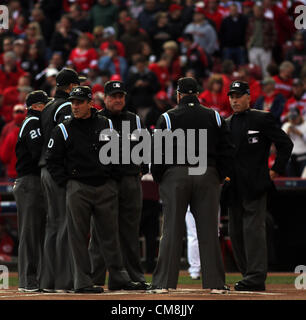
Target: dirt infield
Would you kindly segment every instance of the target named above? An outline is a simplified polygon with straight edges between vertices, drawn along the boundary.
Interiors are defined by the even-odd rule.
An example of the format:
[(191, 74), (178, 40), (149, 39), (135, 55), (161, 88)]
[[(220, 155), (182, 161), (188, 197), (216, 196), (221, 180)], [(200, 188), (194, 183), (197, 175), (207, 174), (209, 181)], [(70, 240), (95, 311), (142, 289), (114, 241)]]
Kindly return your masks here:
[(211, 294), (209, 290), (200, 289), (200, 285), (194, 285), (191, 289), (189, 285), (181, 286), (175, 290), (171, 290), (167, 293), (160, 294), (158, 293), (148, 293), (144, 291), (111, 291), (105, 290), (105, 292), (101, 294), (85, 294), (63, 293), (26, 293), (18, 292), (17, 288), (8, 289), (4, 290), (0, 290), (0, 300), (160, 300), (158, 301), (165, 300), (306, 300), (306, 290), (296, 290), (293, 285), (267, 285), (266, 292), (237, 292), (233, 290), (226, 294)]
[[(200, 284), (188, 285), (179, 285), (176, 290), (171, 290), (167, 293), (156, 293), (141, 291), (108, 291), (106, 288), (104, 293), (100, 294), (86, 294), (64, 293), (25, 293), (19, 292), (17, 287), (12, 287), (0, 290), (0, 300), (153, 300), (157, 301), (168, 300), (306, 300), (306, 290), (297, 290), (293, 284), (270, 284), (266, 285), (266, 291), (262, 292), (238, 292), (233, 290), (233, 285), (231, 285), (231, 291), (226, 294), (211, 294), (210, 290), (201, 289), (201, 284)], [(294, 274), (283, 274), (278, 273), (269, 276), (291, 276)]]

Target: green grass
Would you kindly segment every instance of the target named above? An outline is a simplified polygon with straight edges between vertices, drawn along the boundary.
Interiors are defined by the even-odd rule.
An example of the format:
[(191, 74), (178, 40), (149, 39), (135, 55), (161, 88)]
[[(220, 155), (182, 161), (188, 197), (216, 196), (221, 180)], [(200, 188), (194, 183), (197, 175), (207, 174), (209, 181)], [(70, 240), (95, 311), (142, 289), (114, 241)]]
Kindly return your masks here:
[(19, 286), (18, 285), (18, 277), (16, 276), (10, 276), (9, 279), (9, 287)]
[[(294, 283), (296, 276), (292, 275), (293, 276), (281, 276), (275, 275), (277, 276), (271, 276), (267, 278), (266, 283), (267, 284), (294, 284)], [(201, 284), (201, 280), (193, 280), (187, 275), (181, 275), (179, 279), (178, 284), (191, 284), (189, 285), (197, 284)], [(232, 285), (236, 283), (238, 281), (242, 279), (242, 277), (238, 275), (234, 275), (228, 274), (226, 276), (226, 284)], [(11, 276), (9, 279), (9, 287), (18, 286), (18, 277), (16, 276)], [(147, 283), (152, 281), (152, 276), (150, 276), (146, 275), (146, 279)]]

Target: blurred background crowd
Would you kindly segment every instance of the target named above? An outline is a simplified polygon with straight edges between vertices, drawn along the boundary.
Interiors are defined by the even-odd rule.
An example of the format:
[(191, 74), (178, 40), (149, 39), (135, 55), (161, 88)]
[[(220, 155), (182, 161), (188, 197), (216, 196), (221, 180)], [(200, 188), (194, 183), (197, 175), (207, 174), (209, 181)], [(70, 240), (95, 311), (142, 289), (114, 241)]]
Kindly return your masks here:
[[(93, 88), (95, 108), (103, 109), (104, 85), (107, 80), (124, 80), (128, 91), (127, 107), (140, 116), (147, 128), (153, 129), (160, 114), (175, 106), (175, 93), (177, 80), (183, 76), (191, 76), (198, 79), (201, 103), (207, 107), (216, 109), (224, 118), (231, 114), (227, 93), (230, 83), (236, 79), (248, 81), (251, 92), (251, 107), (271, 112), (278, 122), (294, 141), (294, 148), (288, 169), (288, 176), (305, 177), (304, 169), (306, 162), (306, 125), (304, 118), (306, 111), (306, 30), (296, 30), (294, 22), (297, 16), (294, 9), (299, 5), (306, 4), (305, 0), (268, 0), (256, 1), (207, 0), (201, 1), (187, 0), (33, 0), (26, 1), (10, 0), (0, 2), (9, 8), (9, 29), (0, 29), (0, 180), (13, 182), (16, 177), (16, 161), (15, 150), (19, 129), (26, 114), (24, 103), (26, 95), (33, 90), (42, 89), (53, 97), (56, 87), (56, 75), (65, 65), (88, 77), (85, 83)], [(269, 163), (273, 164), (274, 155), (272, 147)]]

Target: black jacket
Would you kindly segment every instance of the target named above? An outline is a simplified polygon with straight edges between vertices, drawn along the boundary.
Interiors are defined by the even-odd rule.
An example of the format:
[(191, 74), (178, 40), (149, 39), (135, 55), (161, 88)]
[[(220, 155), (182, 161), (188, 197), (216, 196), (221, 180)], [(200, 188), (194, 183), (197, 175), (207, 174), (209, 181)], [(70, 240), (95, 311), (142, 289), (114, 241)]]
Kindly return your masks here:
[[(196, 129), (195, 155), (199, 156), (199, 129), (207, 129), (207, 143), (203, 147), (207, 149), (207, 166), (213, 166), (217, 168), (221, 180), (230, 175), (230, 171), (232, 167), (233, 151), (233, 145), (230, 138), (229, 130), (224, 120), (216, 111), (202, 106), (196, 96), (185, 96), (176, 108), (172, 109), (165, 113), (169, 116), (171, 124), (171, 131), (178, 129), (183, 129), (186, 138), (187, 129)], [(157, 150), (153, 150), (151, 170), (153, 177), (156, 182), (160, 182), (164, 173), (171, 165), (165, 163), (164, 158), (162, 165), (154, 164), (154, 153)], [(168, 127), (164, 116), (162, 115), (157, 122), (156, 129), (165, 129)], [(176, 161), (176, 157), (178, 145), (176, 139), (174, 139), (173, 147), (174, 165), (178, 165)], [(191, 166), (194, 166), (187, 161), (188, 157), (187, 142), (185, 139), (185, 158), (186, 162), (182, 165)], [(153, 141), (153, 145), (157, 145), (155, 139)], [(167, 150), (164, 147), (163, 153)], [(170, 146), (164, 146), (167, 148)]]
[(16, 170), (19, 178), (20, 177), (31, 174), (40, 175), (40, 169), (38, 163), (41, 154), (42, 146), (42, 138), (40, 128), (40, 120), (41, 112), (36, 110), (29, 109), (26, 117), (20, 129), (16, 146), (16, 158), (17, 156)]
[(48, 143), (50, 139), (52, 131), (56, 125), (60, 124), (63, 120), (71, 118), (71, 102), (67, 100), (69, 99), (69, 94), (61, 90), (57, 90), (53, 100), (46, 105), (42, 112), (41, 117), (41, 131), (43, 139), (43, 144), (41, 157), (39, 163), (41, 167), (46, 165), (45, 153), (48, 147)]
[(112, 121), (114, 129), (116, 130), (119, 135), (119, 158), (120, 164), (117, 165), (115, 164), (112, 165), (112, 174), (115, 179), (119, 179), (123, 176), (128, 175), (138, 175), (141, 171), (145, 173), (145, 165), (137, 165), (132, 163), (128, 164), (122, 164), (122, 122), (125, 121), (129, 122), (130, 128), (130, 135), (125, 139), (128, 139), (130, 143), (130, 155), (134, 146), (139, 142), (132, 134), (135, 130), (143, 128), (140, 118), (135, 114), (131, 112), (124, 110), (118, 115), (111, 113), (108, 109), (104, 108), (106, 109), (100, 111), (99, 113)]
[(247, 25), (247, 18), (245, 15), (239, 14), (239, 15), (236, 20), (231, 16), (224, 18), (221, 24), (219, 35), (220, 35), (220, 40), (222, 48), (227, 47), (233, 48), (238, 47), (245, 47), (245, 37)]
[(60, 186), (64, 186), (69, 179), (77, 180), (85, 184), (96, 186), (103, 185), (111, 174), (111, 166), (102, 164), (99, 157), (101, 148), (105, 142), (99, 140), (101, 130), (110, 128), (108, 119), (99, 115), (93, 108), (91, 118), (85, 119), (77, 119), (72, 117), (55, 127), (50, 138), (46, 154), (47, 168), (55, 182)]
[[(276, 122), (271, 113), (252, 109), (250, 109), (240, 114), (235, 114), (226, 119), (231, 130), (232, 138), (235, 144), (234, 167), (231, 178), (230, 186), (232, 199), (239, 199), (243, 198), (250, 199), (255, 199), (259, 197), (270, 188), (272, 183), (269, 175), (268, 160), (271, 144), (274, 143), (277, 151), (277, 156), (274, 164), (271, 169), (280, 174), (284, 173), (288, 161), (293, 147), (293, 143), (285, 132), (278, 127)], [(235, 132), (237, 132), (238, 140), (235, 136)]]

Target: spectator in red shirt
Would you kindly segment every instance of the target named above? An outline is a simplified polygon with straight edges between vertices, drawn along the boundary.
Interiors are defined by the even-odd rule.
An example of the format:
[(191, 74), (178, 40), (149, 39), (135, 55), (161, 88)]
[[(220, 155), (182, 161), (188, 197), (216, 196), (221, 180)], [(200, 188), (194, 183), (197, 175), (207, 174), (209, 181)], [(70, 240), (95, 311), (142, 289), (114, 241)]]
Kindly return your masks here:
[(14, 242), (12, 238), (6, 230), (5, 219), (1, 217), (0, 220), (0, 261), (4, 261), (8, 262), (11, 261), (11, 257), (14, 249)]
[(25, 35), (25, 31), (27, 27), (28, 22), (26, 16), (23, 14), (21, 14), (16, 18), (15, 23), (13, 29), (14, 34), (16, 34), (18, 36), (23, 36)]
[(13, 37), (9, 36), (5, 36), (2, 43), (2, 53), (0, 55), (0, 65), (3, 65), (4, 62), (3, 61), (4, 54), (7, 52), (13, 51)]
[(2, 106), (0, 110), (0, 114), (6, 122), (8, 122), (12, 120), (12, 111), (14, 106), (22, 102), (24, 102), (19, 99), (24, 97), (20, 97), (20, 93), (23, 87), (29, 88), (30, 86), (30, 77), (27, 75), (23, 75), (18, 79), (18, 83), (17, 86), (11, 86), (4, 89), (3, 93)]
[(117, 51), (119, 56), (125, 57), (125, 50), (124, 46), (122, 42), (116, 40), (116, 33), (114, 28), (112, 27), (106, 27), (103, 32), (104, 40), (101, 44), (100, 46), (101, 54), (104, 55), (106, 54), (106, 51), (110, 44), (117, 46)]
[(245, 81), (248, 82), (250, 89), (250, 107), (253, 107), (257, 99), (262, 93), (260, 82), (253, 77), (252, 77), (248, 66), (243, 66), (239, 68), (238, 75), (239, 80)]
[(273, 77), (276, 83), (276, 89), (278, 93), (282, 93), (285, 98), (287, 99), (291, 97), (292, 93), (292, 89), (293, 77), (292, 77), (294, 70), (294, 66), (291, 62), (287, 61), (283, 61), (285, 62), (282, 62), (279, 68), (279, 74)]
[(10, 51), (5, 53), (3, 59), (4, 59), (4, 63), (0, 68), (0, 90), (2, 91), (6, 88), (10, 86), (16, 86), (20, 77), (25, 74), (25, 71), (19, 67), (16, 60), (17, 60), (16, 54), (14, 52)]
[(6, 175), (10, 181), (14, 181), (17, 176), (16, 167), (17, 158), (16, 157), (15, 149), (18, 138), (19, 131), (23, 121), (26, 115), (26, 108), (22, 105), (17, 105), (14, 109), (14, 121), (15, 125), (8, 134), (4, 138), (0, 148), (0, 159), (2, 163), (6, 166)]
[(207, 9), (205, 6), (205, 14), (206, 18), (207, 18), (214, 22), (216, 30), (218, 33), (220, 30), (223, 17), (223, 16), (219, 9), (219, 1), (217, 0), (207, 0), (206, 5), (207, 5)]
[(71, 51), (67, 64), (68, 66), (73, 68), (79, 73), (88, 73), (89, 68), (92, 68), (97, 66), (98, 59), (98, 55), (96, 50), (92, 47), (92, 42), (91, 40), (86, 33), (84, 33), (79, 37), (77, 47)]
[(284, 109), (281, 118), (282, 122), (284, 122), (288, 120), (288, 115), (289, 111), (295, 109), (295, 108), (299, 109), (300, 113), (304, 118), (306, 115), (306, 94), (305, 89), (303, 85), (303, 82), (299, 79), (297, 78), (293, 80), (292, 87), (292, 96), (286, 101)]
[(98, 91), (94, 93), (93, 94), (93, 107), (97, 109), (98, 110), (104, 109), (104, 93), (103, 93), (99, 91)]
[(162, 54), (162, 55), (158, 62), (149, 64), (148, 69), (155, 73), (157, 77), (160, 84), (161, 90), (166, 90), (167, 88), (170, 84), (170, 75), (168, 70), (170, 63), (170, 58), (166, 54)]
[(3, 145), (3, 142), (7, 135), (17, 126), (22, 122), (25, 116), (23, 114), (25, 110), (23, 104), (17, 104), (13, 107), (12, 112), (12, 117), (11, 115), (12, 120), (4, 125), (4, 126), (1, 132), (0, 139), (0, 146)]
[(223, 89), (223, 81), (222, 76), (218, 74), (213, 74), (215, 75), (210, 76), (209, 81), (208, 79), (207, 89), (200, 94), (199, 97), (200, 102), (206, 107), (211, 108), (219, 112), (220, 116), (227, 117), (231, 114), (231, 109), (227, 95)]
[(179, 53), (179, 49), (178, 45), (175, 41), (171, 40), (172, 41), (167, 41), (163, 46), (164, 52), (170, 59), (169, 70), (170, 78), (173, 83), (174, 87), (176, 84), (177, 80), (181, 77), (182, 73), (182, 71)]

